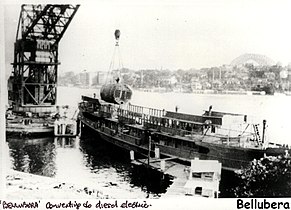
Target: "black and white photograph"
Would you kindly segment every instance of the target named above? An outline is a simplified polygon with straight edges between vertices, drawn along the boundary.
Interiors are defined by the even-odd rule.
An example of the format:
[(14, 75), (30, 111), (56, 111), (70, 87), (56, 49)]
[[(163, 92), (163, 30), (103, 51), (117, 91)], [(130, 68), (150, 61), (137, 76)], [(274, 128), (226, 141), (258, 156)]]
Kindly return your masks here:
[[(235, 204), (232, 208), (261, 209), (266, 204), (254, 198), (286, 198), (291, 196), (291, 142), (290, 138), (291, 96), (291, 2), (286, 0), (256, 0), (130, 1), (111, 1), (51, 2), (41, 1), (3, 3), (1, 21), (1, 103), (2, 107), (1, 158), (1, 171), (4, 182), (4, 197), (9, 200), (36, 200), (75, 199), (69, 205), (78, 206), (77, 199), (90, 200), (93, 209), (110, 208), (151, 208), (151, 200), (168, 203), (178, 199), (187, 199), (193, 205), (192, 200), (203, 199), (204, 206), (210, 200), (233, 199)], [(46, 209), (61, 208), (51, 202), (47, 202)], [(122, 202), (117, 199), (131, 199), (132, 203)], [(0, 209), (9, 207), (4, 205), (0, 200)], [(251, 198), (247, 204), (244, 198)]]

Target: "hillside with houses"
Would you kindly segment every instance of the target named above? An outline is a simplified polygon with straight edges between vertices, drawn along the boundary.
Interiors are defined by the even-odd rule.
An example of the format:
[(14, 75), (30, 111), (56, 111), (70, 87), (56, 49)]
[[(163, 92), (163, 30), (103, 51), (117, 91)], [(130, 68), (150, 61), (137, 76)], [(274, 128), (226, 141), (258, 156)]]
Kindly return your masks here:
[(124, 68), (117, 70), (113, 70), (108, 76), (108, 73), (103, 71), (84, 71), (80, 73), (75, 73), (71, 71), (63, 73), (59, 77), (59, 85), (64, 86), (94, 87), (103, 85), (103, 84), (114, 81), (118, 76), (125, 83), (129, 84), (133, 89), (140, 89), (148, 91), (155, 91), (168, 92), (173, 91), (177, 92), (222, 91), (232, 91), (236, 92), (245, 91), (257, 91), (270, 90), (271, 94), (275, 92), (281, 93), (291, 91), (290, 83), (291, 81), (291, 65), (287, 66), (283, 66), (279, 64), (262, 66), (249, 63), (240, 65), (224, 65), (217, 67), (184, 70), (182, 69), (175, 70), (163, 69), (150, 69), (136, 70)]

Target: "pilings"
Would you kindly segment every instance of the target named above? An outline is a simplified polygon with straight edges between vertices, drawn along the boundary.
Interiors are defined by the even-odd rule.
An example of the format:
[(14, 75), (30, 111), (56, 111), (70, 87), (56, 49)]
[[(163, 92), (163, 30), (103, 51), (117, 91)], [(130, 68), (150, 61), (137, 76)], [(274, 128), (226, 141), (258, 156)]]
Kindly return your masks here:
[(77, 122), (73, 120), (63, 119), (58, 119), (60, 120), (56, 120), (54, 124), (54, 135), (57, 136), (76, 136), (77, 134)]
[(132, 149), (130, 152), (130, 158), (132, 162), (134, 159), (134, 151)]

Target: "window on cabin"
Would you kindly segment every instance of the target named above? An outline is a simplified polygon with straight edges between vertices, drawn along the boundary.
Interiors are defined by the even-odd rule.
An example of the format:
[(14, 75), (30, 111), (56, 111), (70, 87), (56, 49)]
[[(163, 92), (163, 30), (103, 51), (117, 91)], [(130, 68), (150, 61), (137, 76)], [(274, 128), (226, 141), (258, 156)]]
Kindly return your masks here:
[(187, 130), (187, 123), (183, 123), (182, 129), (183, 128), (185, 130)]
[(122, 91), (121, 94), (121, 99), (124, 99), (122, 100), (126, 99), (126, 91)]
[(135, 130), (136, 129), (132, 128), (130, 130), (130, 135), (135, 136), (136, 135)]
[(115, 93), (115, 97), (120, 97), (121, 95), (121, 90), (116, 90)]
[(182, 141), (181, 145), (184, 147), (187, 146), (187, 142), (186, 141)]
[(211, 133), (215, 133), (215, 126), (212, 125), (211, 128)]
[(213, 180), (214, 173), (212, 172), (207, 172), (203, 173), (203, 174), (202, 178), (208, 180)]
[(184, 146), (188, 148), (189, 146), (189, 142), (188, 141), (184, 141)]
[(172, 146), (172, 144), (171, 139), (170, 139), (166, 137), (165, 140), (165, 145), (168, 146)]
[(194, 172), (192, 174), (193, 179), (194, 178), (202, 178), (202, 173)]
[(164, 144), (162, 145), (168, 146), (168, 142), (167, 139), (164, 138), (163, 140)]
[(136, 129), (136, 136), (139, 137), (141, 136), (141, 132), (140, 134), (141, 131), (138, 129)]
[(168, 143), (169, 141), (168, 145), (172, 147), (175, 147), (175, 140), (170, 138), (169, 140), (168, 138)]
[(177, 122), (177, 124), (179, 124), (181, 129), (183, 129), (184, 125), (184, 123), (182, 122)]
[(140, 137), (141, 135), (141, 131), (139, 130), (137, 130), (137, 137)]
[(193, 127), (191, 124), (187, 123), (186, 128), (187, 131), (192, 131), (192, 127)]
[(172, 140), (174, 141), (174, 145), (176, 149), (177, 148), (180, 146), (180, 141), (176, 139)]
[(195, 194), (198, 195), (202, 195), (202, 187), (196, 187), (195, 190)]
[(188, 147), (190, 148), (194, 148), (194, 143), (192, 142), (188, 142)]

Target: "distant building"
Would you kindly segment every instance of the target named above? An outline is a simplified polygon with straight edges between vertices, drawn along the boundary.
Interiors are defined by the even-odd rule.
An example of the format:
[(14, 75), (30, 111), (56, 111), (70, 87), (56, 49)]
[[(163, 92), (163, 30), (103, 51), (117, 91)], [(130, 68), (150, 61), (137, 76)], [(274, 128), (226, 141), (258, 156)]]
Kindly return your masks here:
[(165, 84), (173, 85), (177, 83), (178, 81), (176, 77), (177, 76), (172, 75), (172, 76), (165, 77), (161, 79)]
[(96, 84), (98, 85), (102, 85), (106, 83), (106, 78), (108, 73), (106, 72), (99, 71), (97, 72), (96, 81), (97, 79)]
[(268, 80), (273, 80), (271, 81), (275, 80), (275, 73), (273, 72), (265, 72), (265, 75)]
[(244, 54), (234, 59), (231, 63), (232, 66), (240, 66), (246, 64), (252, 64), (256, 66), (258, 65), (261, 66), (270, 66), (275, 64), (275, 62), (271, 59), (268, 57), (264, 55), (258, 54), (252, 54), (248, 53), (250, 54)]
[(90, 73), (85, 71), (79, 74), (79, 84), (82, 86), (89, 86), (90, 84)]
[(197, 80), (192, 78), (191, 81), (191, 88), (194, 90), (201, 90), (202, 88), (202, 84), (200, 82), (196, 81)]

